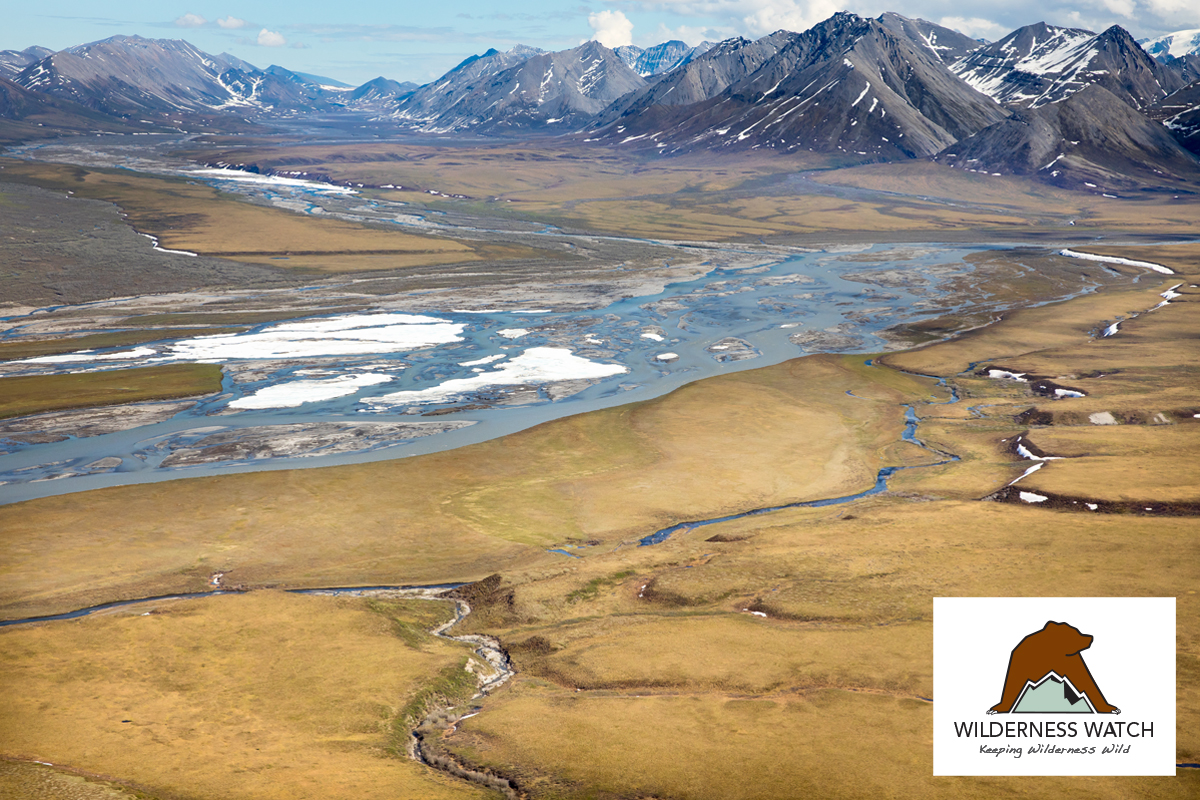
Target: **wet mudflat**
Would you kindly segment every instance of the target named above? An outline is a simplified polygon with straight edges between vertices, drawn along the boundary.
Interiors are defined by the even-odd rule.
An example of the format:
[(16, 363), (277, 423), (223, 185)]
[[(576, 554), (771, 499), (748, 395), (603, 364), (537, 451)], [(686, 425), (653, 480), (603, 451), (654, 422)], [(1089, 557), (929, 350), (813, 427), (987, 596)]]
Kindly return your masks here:
[[(963, 259), (971, 250), (934, 247), (867, 247), (792, 255), (760, 254), (755, 265), (715, 266), (701, 277), (674, 283), (653, 294), (622, 299), (597, 308), (571, 308), (571, 299), (548, 293), (518, 304), (508, 297), (399, 296), (369, 299), (361, 312), (261, 323), (242, 333), (211, 335), (15, 360), (0, 365), (4, 376), (49, 374), (186, 362), (222, 363), (226, 369), (223, 392), (187, 404), (157, 404), (112, 412), (117, 423), (96, 429), (93, 411), (87, 425), (61, 413), (0, 423), (7, 454), (0, 458), (5, 497), (15, 500), (68, 490), (45, 482), (68, 477), (80, 489), (166, 477), (182, 469), (188, 474), (271, 463), (295, 465), (289, 458), (304, 457), (306, 464), (434, 451), (488, 438), (565, 414), (654, 397), (695, 380), (723, 372), (772, 364), (816, 350), (883, 350), (891, 345), (875, 335), (889, 326), (957, 308), (961, 303), (941, 284), (974, 271)], [(86, 326), (81, 313), (120, 319), (123, 312), (140, 310), (138, 300), (99, 307), (57, 309), (6, 318), (5, 341), (16, 341), (52, 329), (56, 317)], [(353, 284), (313, 291), (310, 302), (330, 306), (363, 301)], [(863, 258), (904, 270), (904, 283), (891, 274), (882, 288), (864, 267)], [(266, 449), (232, 442), (291, 437), (293, 444)], [(181, 298), (173, 307), (203, 307), (205, 298)], [(315, 425), (321, 434), (296, 445), (294, 438)], [(106, 458), (107, 467), (82, 470)]]
[[(504, 435), (560, 416), (652, 398), (707, 376), (772, 364), (811, 352), (878, 352), (911, 343), (895, 328), (915, 329), (930, 318), (958, 313), (995, 314), (1013, 302), (983, 287), (995, 263), (978, 258), (1003, 249), (981, 246), (855, 244), (814, 248), (631, 239), (569, 232), (547, 225), (445, 213), (366, 196), (353, 187), (198, 166), (171, 155), (172, 141), (155, 148), (103, 137), (36, 146), (15, 155), (89, 166), (115, 167), (209, 184), (258, 204), (319, 217), (539, 246), (587, 262), (587, 267), (470, 267), (423, 273), (421, 289), (395, 275), (322, 278), (301, 287), (185, 291), (170, 295), (141, 295), (82, 304), (15, 309), (1, 319), (0, 344), (144, 329), (145, 322), (157, 318), (177, 326), (160, 340), (139, 337), (138, 344), (61, 352), (0, 363), (0, 376), (48, 375), (188, 362), (221, 363), (225, 376), (221, 392), (190, 400), (0, 421), (0, 500), (8, 502), (85, 489), (221, 472), (338, 464), (435, 452)], [(1059, 257), (1054, 296), (1069, 296), (1124, 277)], [(140, 246), (166, 262), (198, 260), (146, 240)], [(203, 325), (241, 323), (242, 330), (214, 333)], [(179, 324), (194, 326), (194, 335), (180, 335)], [(1024, 272), (1047, 272), (1040, 262)]]

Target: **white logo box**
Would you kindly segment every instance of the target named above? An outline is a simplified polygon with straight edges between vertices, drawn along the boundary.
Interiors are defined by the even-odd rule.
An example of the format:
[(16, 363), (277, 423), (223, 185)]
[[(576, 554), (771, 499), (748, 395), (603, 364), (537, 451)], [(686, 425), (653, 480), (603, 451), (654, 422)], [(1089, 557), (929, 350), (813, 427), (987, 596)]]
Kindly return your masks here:
[[(937, 776), (1174, 776), (1176, 772), (1176, 598), (934, 598), (934, 635), (933, 774)], [(1081, 653), (1087, 669), (1107, 701), (1121, 713), (987, 713), (1001, 700), (1012, 652), (1024, 638), (1043, 629), (1048, 622), (1066, 623), (1094, 639)]]

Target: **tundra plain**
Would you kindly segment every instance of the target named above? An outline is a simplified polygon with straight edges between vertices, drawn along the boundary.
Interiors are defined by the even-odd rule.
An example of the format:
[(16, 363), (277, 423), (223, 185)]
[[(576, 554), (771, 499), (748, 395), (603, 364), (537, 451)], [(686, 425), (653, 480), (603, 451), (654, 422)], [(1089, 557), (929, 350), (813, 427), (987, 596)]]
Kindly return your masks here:
[[(500, 439), (427, 456), (339, 467), (226, 476), (96, 490), (1, 506), (0, 616), (14, 620), (122, 600), (212, 589), (214, 576), (242, 593), (119, 608), (99, 616), (1, 628), (0, 797), (36, 781), (70, 786), (81, 797), (397, 797), (499, 796), (405, 758), (396, 724), (413, 701), (437, 694), (448, 708), (471, 703), (446, 671), (459, 672), (469, 650), (422, 632), (446, 618), (436, 602), (385, 607), (364, 599), (297, 596), (278, 589), (488, 581), (455, 631), (497, 636), (518, 673), (437, 741), (461, 763), (506, 777), (528, 798), (945, 797), (1190, 797), (1200, 791), (1197, 769), (1180, 769), (1177, 778), (933, 779), (931, 771), (931, 620), (933, 596), (1173, 596), (1178, 597), (1178, 763), (1200, 762), (1200, 522), (1198, 247), (1187, 244), (1131, 245), (1128, 240), (1189, 233), (1198, 207), (1162, 199), (1112, 201), (930, 167), (837, 169), (818, 178), (842, 188), (910, 194), (890, 199), (788, 193), (768, 159), (715, 175), (682, 160), (645, 166), (536, 159), (515, 147), (502, 151), (498, 166), (474, 169), (436, 148), (389, 160), (369, 148), (353, 163), (310, 147), (303, 164), (334, 176), (465, 195), (422, 204), (635, 236), (770, 241), (964, 240), (971, 236), (1056, 241), (1086, 225), (1125, 237), (1126, 245), (1073, 248), (1168, 265), (1176, 276), (1115, 266), (1119, 281), (1066, 301), (1023, 308), (1063, 289), (1011, 255), (987, 256), (967, 292), (995, 283), (1007, 310), (956, 314), (894, 334), (917, 347), (878, 355), (817, 355), (693, 383), (659, 399), (559, 419)], [(194, 209), (247, 206), (185, 185), (171, 189), (182, 227), (162, 244), (243, 261), (245, 247), (218, 249)], [(863, 492), (884, 466), (901, 466), (885, 491), (842, 505), (794, 508), (681, 530), (655, 546), (639, 539), (674, 524)], [(69, 179), (130, 210), (161, 186), (65, 171), (21, 178), (60, 191)], [(1057, 459), (1018, 484), (1049, 499), (1034, 505), (1002, 491), (1032, 463), (1015, 450), (1016, 437)], [(462, 260), (491, 258), (474, 244), (433, 244), (420, 252)], [(282, 227), (314, 225), (310, 218), (251, 206)], [(300, 154), (268, 164), (255, 151), (237, 151), (240, 161), (294, 167)], [(919, 419), (916, 444), (902, 439), (907, 405)], [(247, 311), (231, 309), (212, 324), (247, 324)], [(187, 326), (196, 318), (164, 316), (149, 325)], [(988, 377), (987, 368), (1029, 376), (1027, 381)], [(1179, 296), (1155, 309), (1172, 286)]]

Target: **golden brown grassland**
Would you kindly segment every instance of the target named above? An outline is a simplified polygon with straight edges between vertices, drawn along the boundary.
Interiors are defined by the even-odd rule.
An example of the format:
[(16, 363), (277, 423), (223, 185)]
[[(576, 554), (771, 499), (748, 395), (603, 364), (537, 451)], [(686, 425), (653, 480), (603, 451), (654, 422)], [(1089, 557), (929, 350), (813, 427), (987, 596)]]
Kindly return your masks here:
[[(124, 597), (201, 588), (212, 571), (246, 584), (314, 585), (431, 582), (503, 572), (508, 591), (478, 605), (463, 627), (493, 633), (508, 647), (520, 674), (444, 742), (468, 762), (497, 769), (535, 797), (604, 798), (896, 797), (1193, 797), (1200, 789), (1200, 773), (1183, 769), (1177, 778), (938, 778), (930, 774), (932, 596), (1178, 596), (1178, 761), (1200, 762), (1200, 522), (1197, 518), (980, 501), (1024, 470), (1008, 441), (1020, 433), (1048, 452), (1070, 456), (1025, 479), (1023, 487), (1072, 496), (1200, 503), (1195, 405), (1200, 270), (1177, 277), (1150, 275), (1134, 287), (1012, 313), (996, 325), (865, 365), (863, 356), (819, 356), (699, 382), (658, 400), (559, 420), (500, 440), (417, 459), (316, 470), (263, 473), (96, 491), (1, 507), (4, 615), (26, 616)], [(336, 771), (371, 748), (361, 740), (336, 751), (321, 737), (382, 679), (370, 658), (329, 658), (330, 647), (359, 632), (360, 606), (285, 608), (301, 599), (269, 593), (177, 606), (183, 611), (4, 630), (5, 680), (22, 680), (7, 718), (25, 743), (19, 752), (127, 778), (144, 774), (152, 754), (177, 771), (138, 780), (156, 787), (237, 787), (240, 742), (263, 740), (313, 788), (328, 797)], [(794, 509), (685, 531), (654, 547), (632, 547), (631, 540), (672, 522), (862, 490), (883, 464), (929, 464), (939, 456), (900, 442), (901, 402), (915, 405), (924, 441), (963, 460), (897, 474), (888, 493), (843, 506)], [(1028, 385), (959, 373), (980, 360), (1087, 390), (1087, 398), (1055, 401), (1032, 395)], [(167, 743), (195, 735), (198, 760), (108, 716), (145, 695)], [(1120, 335), (1098, 340), (1091, 334), (1118, 316), (1151, 308), (1166, 287), (1183, 281), (1185, 297), (1124, 324)], [(964, 399), (945, 406), (946, 392), (899, 369), (946, 376)], [(168, 654), (143, 666), (129, 662), (135, 635)], [(241, 690), (233, 677), (273, 669), (286, 662), (289, 674)], [(271, 796), (265, 767), (228, 796)], [(408, 692), (438, 672), (406, 660)], [(371, 658), (411, 658), (400, 636)], [(351, 775), (416, 768), (381, 760)], [(1093, 411), (1110, 411), (1125, 425), (1092, 426)], [(567, 543), (584, 545), (573, 560), (544, 551)], [(85, 741), (111, 735), (120, 746), (88, 750)], [(183, 622), (199, 617), (219, 648)], [(296, 654), (310, 650), (321, 669), (311, 672)], [(208, 709), (232, 707), (218, 726)]]
[(174, 364), (152, 367), (54, 375), (0, 377), (0, 419), (74, 408), (84, 408), (125, 403), (196, 396), (220, 391), (222, 377), (221, 366), (213, 364)]
[(331, 219), (317, 219), (272, 208), (254, 205), (202, 184), (180, 178), (157, 177), (126, 172), (0, 159), (4, 180), (72, 192), (77, 196), (118, 204), (135, 230), (157, 236), (162, 247), (255, 263), (325, 272), (388, 270), (407, 267), (517, 258), (538, 258), (538, 251), (517, 246), (457, 242), (436, 236), (411, 234)]
[(913, 196), (976, 210), (989, 209), (1036, 225), (1051, 222), (1060, 233), (1065, 233), (1064, 225), (1069, 221), (1073, 229), (1096, 230), (1108, 235), (1119, 232), (1157, 237), (1170, 234), (1192, 237), (1200, 217), (1200, 209), (1190, 197), (1179, 198), (1170, 195), (1150, 194), (1144, 197), (1112, 197), (1058, 189), (1014, 176), (999, 177), (968, 172), (922, 161), (864, 166), (831, 170), (813, 176), (817, 182)]
[(78, 622), (6, 630), (0, 661), (0, 734), (6, 755), (67, 764), (88, 774), (117, 776), (155, 797), (358, 798), (483, 798), (485, 793), (413, 763), (395, 752), (394, 720), (434, 673), (465, 663), (469, 649), (425, 634), (424, 629), (448, 618), (449, 603), (394, 602), (374, 613), (363, 600), (264, 593), (169, 602)]
[(126, 784), (101, 778), (83, 775), (74, 770), (0, 757), (0, 797), (4, 800), (156, 800), (149, 795), (132, 788)]
[[(873, 237), (927, 232), (931, 236), (969, 230), (981, 236), (1068, 231), (1067, 222), (1074, 219), (1075, 227), (1130, 232), (1192, 234), (1200, 213), (1194, 203), (1169, 199), (1114, 199), (1055, 189), (1022, 179), (982, 176), (923, 162), (833, 169), (828, 158), (814, 156), (807, 162), (755, 154), (722, 157), (716, 165), (708, 155), (656, 158), (610, 149), (508, 145), (470, 149), (389, 143), (342, 145), (283, 144), (196, 149), (187, 154), (200, 161), (226, 161), (282, 170), (305, 170), (339, 180), (401, 186), (406, 190), (377, 190), (380, 195), (414, 204), (498, 216), (509, 215), (599, 231), (651, 238), (717, 240), (778, 235), (795, 235), (835, 240), (869, 231)], [(812, 174), (819, 182), (893, 193), (897, 196), (852, 201), (781, 187), (780, 181), (803, 169), (823, 170)], [(468, 199), (433, 198), (428, 189)]]
[[(1196, 291), (1131, 323), (1128, 335), (1093, 340), (1089, 333), (1118, 314), (1152, 307), (1164, 287), (1200, 278), (1195, 266), (1177, 278), (1153, 275), (1143, 289), (1102, 294), (1012, 314), (1003, 322), (943, 344), (885, 356), (883, 363), (952, 377), (964, 399), (955, 405), (917, 404), (923, 441), (963, 456), (961, 463), (900, 473), (891, 483), (896, 493), (834, 508), (792, 510), (691, 530), (651, 549), (622, 550), (571, 562), (560, 574), (513, 574), (514, 600), (508, 608), (481, 611), (476, 621), (508, 643), (520, 674), (512, 686), (448, 739), (464, 759), (511, 775), (537, 797), (1002, 797), (1190, 797), (1200, 789), (1200, 776), (1185, 768), (1176, 779), (932, 778), (931, 748), (931, 606), (933, 596), (1178, 596), (1178, 761), (1195, 762), (1200, 752), (1200, 550), (1196, 515), (1173, 518), (978, 501), (1024, 470), (1005, 442), (1020, 433), (1048, 452), (1069, 456), (1024, 480), (1025, 489), (1100, 499), (1200, 501), (1199, 426), (1178, 403), (1200, 384), (1194, 347), (1199, 326)], [(969, 363), (985, 359), (1085, 387), (1088, 398), (1056, 401), (1033, 396), (1025, 384), (957, 375)], [(1013, 417), (1028, 408), (1053, 410), (1053, 423), (1032, 429)], [(1096, 427), (1086, 417), (1091, 409), (1111, 410), (1130, 424)], [(1083, 369), (1120, 378), (1078, 378)], [(1161, 409), (1168, 423), (1153, 423)]]
[[(819, 357), (712, 379), (656, 400), (558, 420), (508, 437), (427, 457), (325, 469), (252, 473), (118, 488), (0, 507), (6, 550), (0, 605), (9, 616), (84, 606), (111, 595), (132, 597), (203, 588), (212, 572), (222, 570), (239, 583), (303, 586), (437, 582), (481, 578), (497, 569), (560, 560), (544, 550), (572, 540), (598, 539), (613, 544), (677, 521), (720, 515), (751, 507), (846, 494), (870, 487), (903, 428), (900, 398), (925, 394), (930, 382), (899, 375), (889, 384), (865, 387), (865, 400), (846, 405), (844, 391), (864, 384), (839, 357)], [(927, 459), (916, 447), (908, 446), (912, 459)]]

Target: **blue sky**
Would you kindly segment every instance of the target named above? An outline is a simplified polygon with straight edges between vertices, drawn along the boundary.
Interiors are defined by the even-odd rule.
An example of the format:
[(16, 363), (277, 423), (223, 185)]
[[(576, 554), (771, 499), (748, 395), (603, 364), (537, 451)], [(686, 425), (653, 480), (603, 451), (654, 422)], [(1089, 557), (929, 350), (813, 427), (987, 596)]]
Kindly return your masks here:
[(594, 37), (611, 46), (626, 43), (647, 46), (676, 37), (692, 43), (738, 35), (754, 38), (781, 28), (800, 31), (842, 9), (874, 17), (886, 10), (931, 20), (981, 38), (996, 39), (1016, 27), (1038, 21), (1097, 30), (1119, 23), (1140, 38), (1183, 29), (1200, 28), (1200, 0), (930, 0), (899, 0), (895, 2), (838, 2), (834, 0), (509, 0), (501, 4), (471, 0), (416, 2), (409, 0), (346, 0), (318, 5), (277, 0), (186, 0), (182, 2), (49, 0), (6, 9), (0, 37), (0, 49), (20, 49), (34, 43), (58, 49), (119, 34), (134, 34), (154, 38), (184, 38), (209, 53), (228, 52), (261, 67), (274, 64), (358, 84), (378, 75), (421, 83), (434, 79), (469, 55), (521, 43), (554, 50), (569, 48)]

